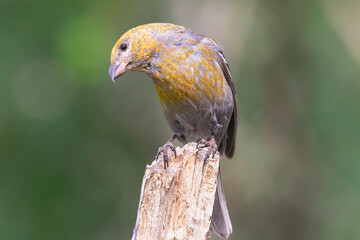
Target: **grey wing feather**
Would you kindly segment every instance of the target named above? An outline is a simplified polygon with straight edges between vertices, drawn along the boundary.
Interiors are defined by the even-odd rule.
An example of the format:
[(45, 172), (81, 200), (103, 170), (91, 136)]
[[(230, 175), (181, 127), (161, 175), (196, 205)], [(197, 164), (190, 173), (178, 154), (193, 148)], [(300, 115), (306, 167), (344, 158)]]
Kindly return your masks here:
[[(221, 46), (217, 44), (214, 40), (208, 37), (203, 37), (202, 42), (216, 50), (215, 51), (216, 59), (221, 67), (226, 80), (232, 92), (233, 98), (234, 103), (232, 116), (227, 130), (227, 139), (222, 140), (226, 142), (226, 146), (221, 146), (225, 148), (225, 155), (230, 158), (232, 158), (234, 154), (236, 138), (236, 133), (238, 122), (238, 105), (237, 100), (234, 83), (231, 75), (229, 67), (222, 50)], [(223, 145), (221, 142), (219, 146)]]

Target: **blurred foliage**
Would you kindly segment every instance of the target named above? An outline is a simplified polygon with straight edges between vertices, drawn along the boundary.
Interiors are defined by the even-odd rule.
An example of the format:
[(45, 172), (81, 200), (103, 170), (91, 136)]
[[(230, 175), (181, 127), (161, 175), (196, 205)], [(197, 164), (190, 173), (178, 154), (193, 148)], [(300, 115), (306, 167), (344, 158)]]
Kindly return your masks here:
[(283, 1), (279, 0), (203, 1), (144, 1), (45, 0), (17, 1), (1, 0), (0, 8), (0, 239), (8, 240), (27, 239), (129, 239), (134, 227), (141, 182), (145, 165), (151, 162), (157, 150), (171, 135), (160, 110), (155, 90), (149, 77), (139, 73), (127, 73), (114, 86), (108, 78), (110, 51), (117, 38), (132, 27), (149, 22), (172, 22), (212, 37), (222, 44), (231, 67), (240, 105), (241, 121), (239, 128), (236, 157), (231, 161), (224, 159), (222, 163), (223, 177), (234, 229), (231, 239), (360, 239), (360, 57), (360, 5), (358, 1)]

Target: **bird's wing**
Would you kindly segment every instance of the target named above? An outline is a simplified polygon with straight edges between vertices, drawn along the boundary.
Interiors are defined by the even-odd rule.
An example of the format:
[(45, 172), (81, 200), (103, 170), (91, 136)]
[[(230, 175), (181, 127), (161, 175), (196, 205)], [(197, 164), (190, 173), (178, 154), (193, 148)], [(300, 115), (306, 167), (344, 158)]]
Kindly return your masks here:
[(226, 141), (226, 144), (225, 155), (230, 158), (232, 158), (234, 154), (236, 137), (236, 133), (238, 122), (238, 105), (236, 95), (235, 88), (230, 71), (229, 66), (226, 60), (221, 46), (218, 44), (212, 39), (208, 37), (202, 37), (204, 38), (200, 40), (202, 42), (210, 47), (216, 51), (214, 51), (216, 58), (216, 60), (221, 67), (222, 70), (226, 80), (231, 89), (233, 95), (234, 107), (233, 113), (229, 125), (227, 132), (228, 139), (227, 137)]

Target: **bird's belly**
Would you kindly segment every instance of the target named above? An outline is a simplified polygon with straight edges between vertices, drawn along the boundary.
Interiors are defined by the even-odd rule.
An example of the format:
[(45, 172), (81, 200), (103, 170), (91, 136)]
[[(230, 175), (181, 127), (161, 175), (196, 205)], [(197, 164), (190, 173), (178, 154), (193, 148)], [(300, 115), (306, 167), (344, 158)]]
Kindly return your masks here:
[[(171, 98), (166, 101), (160, 101), (164, 114), (173, 133), (177, 135), (182, 142), (185, 143), (202, 139), (209, 139), (213, 134), (218, 141), (219, 141), (223, 138), (229, 124), (233, 110), (233, 101), (230, 87), (227, 93), (222, 96), (205, 96), (204, 94), (198, 93), (201, 96), (183, 98), (183, 99)], [(174, 93), (170, 96), (174, 96), (178, 93)]]

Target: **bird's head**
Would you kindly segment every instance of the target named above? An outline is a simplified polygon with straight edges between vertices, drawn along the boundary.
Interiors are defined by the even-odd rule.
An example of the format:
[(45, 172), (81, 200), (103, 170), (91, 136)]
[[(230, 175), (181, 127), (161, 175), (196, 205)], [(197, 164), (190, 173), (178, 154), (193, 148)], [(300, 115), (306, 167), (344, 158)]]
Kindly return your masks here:
[(147, 24), (132, 29), (127, 32), (117, 41), (112, 50), (111, 55), (111, 60), (109, 70), (109, 74), (112, 81), (128, 71), (142, 71), (146, 72), (146, 68), (149, 63), (152, 59), (153, 53), (157, 51), (157, 39), (155, 34), (157, 31), (155, 24)]

